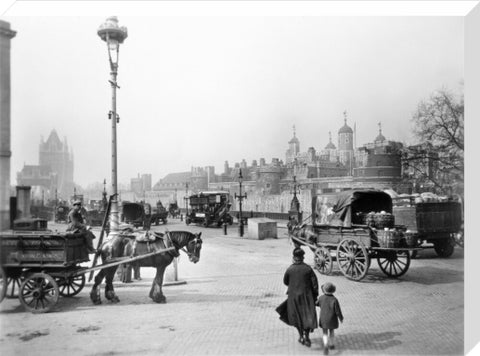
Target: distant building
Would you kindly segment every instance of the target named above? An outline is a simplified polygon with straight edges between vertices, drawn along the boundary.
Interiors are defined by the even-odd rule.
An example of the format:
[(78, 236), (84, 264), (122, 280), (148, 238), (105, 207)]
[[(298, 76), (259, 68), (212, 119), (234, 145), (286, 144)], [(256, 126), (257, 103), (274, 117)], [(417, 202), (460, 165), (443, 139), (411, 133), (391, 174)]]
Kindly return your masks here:
[(387, 183), (393, 186), (397, 186), (401, 184), (402, 180), (402, 153), (403, 143), (388, 140), (383, 136), (380, 122), (379, 125), (379, 133), (373, 142), (366, 144), (358, 149), (356, 153), (356, 166), (354, 169), (354, 181), (362, 181), (373, 186)]
[(152, 189), (152, 178), (151, 174), (141, 174), (143, 175), (138, 174), (137, 178), (132, 178), (130, 184), (130, 190), (140, 196), (141, 196), (147, 191), (151, 191)]
[(56, 191), (58, 197), (66, 199), (73, 194), (75, 185), (73, 180), (74, 174), (74, 164), (73, 153), (69, 148), (66, 138), (62, 142), (59, 138), (56, 130), (52, 130), (47, 140), (45, 142), (42, 137), (39, 146), (39, 165), (24, 165), (21, 171), (17, 173), (17, 185), (28, 185), (44, 191), (46, 198), (54, 198)]

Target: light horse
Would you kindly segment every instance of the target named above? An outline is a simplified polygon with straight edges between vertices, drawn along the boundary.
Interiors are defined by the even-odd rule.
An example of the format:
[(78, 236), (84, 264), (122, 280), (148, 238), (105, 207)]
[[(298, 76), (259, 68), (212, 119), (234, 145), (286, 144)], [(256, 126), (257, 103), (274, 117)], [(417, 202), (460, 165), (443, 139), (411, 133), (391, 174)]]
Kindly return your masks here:
[[(290, 236), (295, 248), (301, 247), (302, 243), (297, 240), (307, 243), (311, 245), (316, 245), (316, 237), (317, 235), (314, 230), (312, 226), (305, 224), (299, 225), (294, 222), (290, 223), (290, 221), (287, 225), (288, 231), (289, 236)], [(291, 238), (294, 237), (295, 239)]]
[[(166, 267), (173, 261), (174, 257), (178, 257), (180, 250), (186, 252), (191, 262), (196, 263), (200, 260), (200, 251), (202, 246), (201, 233), (196, 234), (185, 231), (171, 231), (164, 234), (160, 233), (152, 233), (155, 238), (153, 241), (141, 242), (134, 241), (130, 238), (133, 235), (120, 234), (102, 244), (100, 255), (104, 262), (120, 257), (127, 257), (124, 251), (134, 251), (134, 254), (139, 256), (145, 254), (170, 247), (174, 247), (174, 250), (157, 254), (147, 258), (141, 259), (136, 262), (139, 266), (152, 267), (156, 267), (157, 271), (149, 295), (151, 299), (157, 303), (166, 303), (166, 299), (162, 291), (163, 278)], [(113, 279), (118, 266), (115, 266), (103, 269), (96, 275), (92, 289), (90, 293), (90, 298), (94, 304), (101, 304), (100, 289), (100, 285), (105, 277), (106, 282), (105, 291), (105, 297), (110, 301), (116, 303), (120, 301), (113, 288)], [(133, 247), (128, 244), (133, 244)]]

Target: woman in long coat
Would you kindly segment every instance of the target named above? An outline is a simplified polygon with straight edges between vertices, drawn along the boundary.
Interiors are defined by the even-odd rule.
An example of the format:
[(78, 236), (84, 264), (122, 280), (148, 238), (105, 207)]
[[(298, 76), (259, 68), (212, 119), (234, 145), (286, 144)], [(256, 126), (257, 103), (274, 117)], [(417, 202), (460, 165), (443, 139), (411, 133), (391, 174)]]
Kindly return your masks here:
[(284, 284), (288, 286), (287, 292), (288, 296), (286, 303), (286, 311), (281, 319), (290, 325), (296, 327), (300, 335), (299, 342), (309, 347), (311, 346), (311, 342), (309, 338), (309, 333), (313, 331), (318, 326), (315, 306), (315, 302), (318, 295), (318, 283), (317, 278), (312, 268), (303, 262), (305, 252), (300, 248), (295, 248), (293, 252), (293, 263), (286, 271), (284, 275)]

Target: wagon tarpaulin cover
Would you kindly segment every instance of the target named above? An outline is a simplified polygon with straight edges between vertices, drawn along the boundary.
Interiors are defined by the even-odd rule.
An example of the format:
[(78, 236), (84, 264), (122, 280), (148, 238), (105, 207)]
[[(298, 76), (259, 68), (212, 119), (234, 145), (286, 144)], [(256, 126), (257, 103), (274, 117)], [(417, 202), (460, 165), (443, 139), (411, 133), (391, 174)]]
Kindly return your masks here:
[(392, 201), (390, 196), (385, 192), (377, 190), (349, 190), (333, 195), (320, 195), (312, 197), (312, 208), (314, 225), (327, 225), (348, 227), (352, 227), (352, 217), (357, 213), (368, 213), (372, 211), (377, 212), (384, 211), (388, 213), (392, 213)]

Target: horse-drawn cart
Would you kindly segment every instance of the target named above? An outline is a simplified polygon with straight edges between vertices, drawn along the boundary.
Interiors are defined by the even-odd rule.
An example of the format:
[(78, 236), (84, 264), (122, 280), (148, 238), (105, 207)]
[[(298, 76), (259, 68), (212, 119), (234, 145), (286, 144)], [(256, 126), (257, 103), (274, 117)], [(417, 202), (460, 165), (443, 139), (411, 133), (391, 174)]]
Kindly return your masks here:
[(410, 265), (410, 251), (417, 250), (414, 246), (415, 242), (407, 240), (404, 227), (394, 225), (394, 219), (392, 213), (392, 201), (389, 195), (381, 191), (371, 190), (350, 190), (335, 196), (315, 196), (312, 201), (312, 225), (289, 226), (289, 235), (296, 246), (304, 245), (310, 248), (314, 254), (315, 268), (322, 274), (331, 274), (333, 267), (333, 261), (336, 260), (339, 270), (349, 279), (359, 281), (366, 276), (372, 259), (376, 259), (382, 272), (390, 277), (396, 278), (406, 273)]
[(85, 266), (89, 259), (83, 233), (59, 233), (46, 230), (46, 222), (38, 231), (14, 231), (0, 233), (0, 302), (6, 297), (7, 289), (10, 285), (13, 297), (15, 287), (18, 286), (18, 297), (25, 309), (34, 313), (42, 313), (50, 311), (56, 304), (60, 296), (71, 297), (79, 293), (85, 285), (85, 273), (107, 268), (145, 258), (172, 250), (173, 248), (162, 249), (144, 255), (119, 259), (90, 268)]

